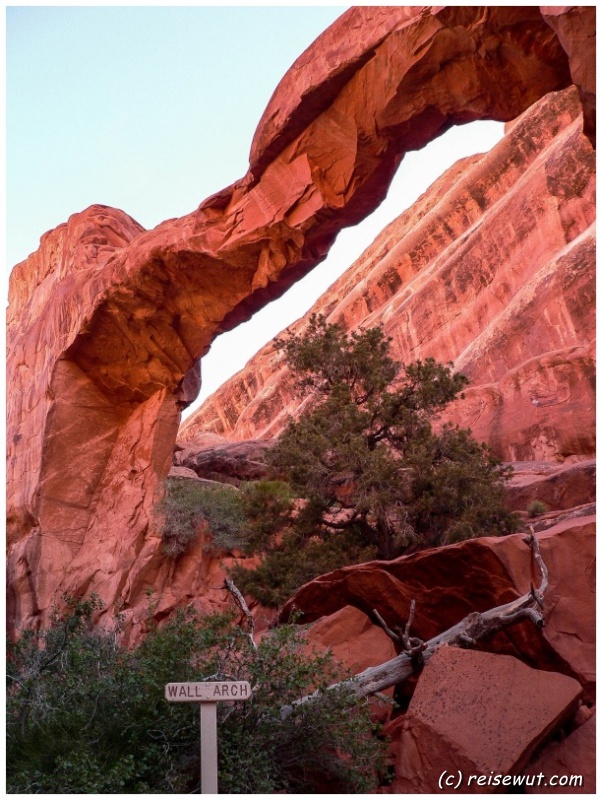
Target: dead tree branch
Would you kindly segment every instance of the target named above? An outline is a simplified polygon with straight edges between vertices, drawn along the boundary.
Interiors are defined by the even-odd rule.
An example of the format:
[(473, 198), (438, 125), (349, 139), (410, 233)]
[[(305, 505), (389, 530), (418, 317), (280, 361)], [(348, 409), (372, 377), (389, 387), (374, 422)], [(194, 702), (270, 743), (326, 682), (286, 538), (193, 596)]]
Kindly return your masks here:
[(378, 623), (389, 637), (397, 644), (401, 644), (401, 639), (398, 627), (395, 632), (390, 628), (388, 626), (380, 614), (376, 609), (373, 609), (372, 613), (374, 617)]
[(247, 634), (254, 650), (257, 650), (257, 645), (254, 639), (254, 630), (255, 626), (253, 617), (243, 596), (231, 579), (226, 578), (224, 581), (224, 588), (230, 592), (236, 604), (246, 619), (248, 629)]
[(409, 656), (413, 664), (415, 669), (421, 669), (424, 663), (422, 654), (427, 647), (427, 643), (418, 637), (411, 637), (409, 634), (414, 618), (416, 605), (415, 600), (411, 600), (409, 616), (404, 629), (397, 627), (394, 630), (389, 627), (376, 609), (373, 609), (373, 615), (388, 636), (402, 648), (402, 652)]
[[(422, 662), (426, 663), (436, 650), (444, 644), (463, 647), (472, 646), (478, 641), (527, 618), (539, 628), (544, 627), (544, 619), (539, 609), (543, 608), (543, 598), (548, 586), (548, 571), (542, 559), (538, 541), (533, 532), (523, 539), (529, 546), (540, 573), (540, 585), (536, 590), (532, 584), (528, 593), (508, 603), (483, 612), (472, 612), (457, 624), (426, 642), (421, 642), (421, 649), (411, 655), (421, 640), (409, 636), (409, 628), (413, 618), (413, 609), (410, 610), (410, 617), (403, 633), (393, 631), (382, 621), (386, 631), (405, 647), (407, 643), (410, 647), (389, 661), (367, 669), (351, 678), (328, 687), (327, 691), (339, 688), (346, 688), (355, 694), (359, 699), (394, 686), (408, 679), (415, 670), (416, 655), (420, 654)], [(297, 701), (296, 705), (319, 699), (320, 693), (315, 692)], [(281, 708), (282, 719), (286, 718), (293, 710), (292, 705)]]

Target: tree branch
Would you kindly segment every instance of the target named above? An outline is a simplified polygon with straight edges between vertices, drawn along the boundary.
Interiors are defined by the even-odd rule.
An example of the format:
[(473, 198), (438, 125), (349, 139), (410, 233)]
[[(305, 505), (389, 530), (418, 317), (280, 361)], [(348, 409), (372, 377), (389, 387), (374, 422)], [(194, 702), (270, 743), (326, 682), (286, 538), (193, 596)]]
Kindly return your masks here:
[(257, 645), (254, 639), (254, 620), (243, 596), (231, 579), (225, 578), (223, 588), (230, 592), (236, 604), (246, 619), (248, 627), (247, 635), (254, 650), (257, 651)]
[(373, 609), (372, 613), (374, 617), (380, 626), (391, 639), (397, 644), (401, 644), (401, 641), (399, 633), (394, 631), (390, 628), (388, 626), (380, 614), (376, 609)]
[(330, 528), (334, 530), (346, 530), (357, 520), (360, 515), (359, 512), (354, 512), (348, 519), (342, 522), (335, 522), (331, 520), (328, 520), (323, 517), (320, 518), (320, 524), (325, 527)]
[(389, 627), (376, 609), (372, 611), (373, 615), (388, 636), (397, 644), (401, 646), (402, 650), (410, 659), (415, 669), (421, 669), (424, 664), (424, 660), (422, 654), (427, 647), (427, 643), (418, 637), (411, 637), (409, 634), (414, 618), (416, 605), (415, 600), (411, 600), (409, 616), (404, 629), (398, 626), (393, 630)]

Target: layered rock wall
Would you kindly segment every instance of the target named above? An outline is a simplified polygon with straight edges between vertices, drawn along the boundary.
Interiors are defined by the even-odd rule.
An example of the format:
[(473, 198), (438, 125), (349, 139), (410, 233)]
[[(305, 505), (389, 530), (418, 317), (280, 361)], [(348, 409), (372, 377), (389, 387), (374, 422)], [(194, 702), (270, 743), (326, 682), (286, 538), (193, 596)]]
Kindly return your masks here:
[[(289, 329), (294, 336), (300, 334), (312, 313), (321, 313), (348, 328), (381, 324), (391, 338), (393, 356), (405, 363), (430, 356), (453, 363), (471, 380), (465, 398), (451, 410), (450, 418), (468, 427), (506, 460), (574, 461), (594, 454), (595, 229), (595, 155), (582, 130), (581, 109), (575, 89), (547, 95), (511, 124), (503, 140), (489, 153), (460, 161), (445, 174), (417, 202), (384, 230), (375, 242), (317, 302), (304, 318)], [(291, 376), (279, 353), (269, 343), (240, 372), (226, 383), (180, 428), (180, 441), (191, 441), (207, 430), (237, 439), (275, 436), (289, 414), (297, 414), (300, 401), (294, 396)]]
[[(110, 612), (118, 607), (129, 615), (161, 571), (160, 538), (153, 523), (155, 502), (169, 467), (180, 411), (197, 393), (199, 378), (197, 362), (217, 334), (238, 324), (320, 262), (340, 229), (361, 219), (378, 205), (403, 154), (428, 142), (451, 125), (481, 118), (511, 120), (545, 94), (583, 81), (584, 48), (575, 47), (575, 32), (591, 33), (592, 19), (580, 9), (561, 13), (553, 23), (535, 7), (359, 8), (345, 13), (293, 66), (273, 96), (254, 139), (250, 171), (243, 179), (205, 201), (196, 212), (146, 232), (122, 212), (94, 205), (44, 237), (37, 252), (13, 270), (8, 315), (8, 627), (41, 625), (64, 592), (77, 595), (96, 590)], [(565, 13), (571, 13), (571, 34), (556, 35)]]

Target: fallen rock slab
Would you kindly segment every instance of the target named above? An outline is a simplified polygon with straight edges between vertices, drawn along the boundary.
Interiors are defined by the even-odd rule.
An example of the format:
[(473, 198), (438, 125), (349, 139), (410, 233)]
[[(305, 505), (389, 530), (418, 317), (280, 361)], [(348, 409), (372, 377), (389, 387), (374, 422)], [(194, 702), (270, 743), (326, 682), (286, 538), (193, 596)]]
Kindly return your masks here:
[[(395, 793), (458, 792), (477, 793), (503, 791), (520, 772), (537, 746), (565, 719), (575, 712), (582, 690), (577, 681), (559, 674), (534, 670), (512, 657), (443, 646), (432, 656), (421, 675), (404, 721), (395, 768), (395, 778), (391, 788)], [(506, 785), (502, 783), (504, 776), (509, 776)]]
[[(411, 599), (416, 601), (416, 612), (411, 633), (427, 641), (458, 623), (473, 611), (482, 612), (522, 596), (539, 578), (532, 566), (530, 552), (521, 534), (504, 537), (484, 537), (449, 546), (426, 550), (391, 561), (376, 561), (343, 568), (319, 577), (300, 588), (282, 610), (281, 619), (287, 619), (293, 608), (303, 612), (302, 622), (314, 621), (347, 605), (353, 605), (368, 615), (375, 608), (390, 627), (404, 624), (409, 615)], [(482, 642), (480, 646), (492, 652), (515, 656), (531, 666), (562, 673), (578, 680), (585, 689), (587, 698), (593, 698), (595, 689), (595, 519), (590, 516), (562, 522), (537, 535), (550, 580), (544, 604), (545, 628), (535, 633), (531, 622), (521, 622)]]

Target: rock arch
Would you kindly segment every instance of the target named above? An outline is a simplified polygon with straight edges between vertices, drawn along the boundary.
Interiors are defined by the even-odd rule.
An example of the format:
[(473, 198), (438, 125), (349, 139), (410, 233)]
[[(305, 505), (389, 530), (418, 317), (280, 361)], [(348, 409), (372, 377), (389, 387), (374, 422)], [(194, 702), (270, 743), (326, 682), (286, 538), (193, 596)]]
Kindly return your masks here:
[(195, 396), (199, 381), (197, 363), (215, 336), (245, 320), (324, 259), (339, 230), (358, 222), (379, 204), (405, 151), (420, 148), (452, 125), (479, 119), (511, 120), (544, 94), (576, 83), (584, 103), (587, 134), (593, 134), (594, 8), (364, 7), (348, 10), (295, 62), (274, 93), (255, 134), (247, 176), (202, 203), (197, 211), (146, 232), (123, 212), (95, 205), (43, 237), (39, 250), (14, 270), (11, 277), (8, 344), (9, 615), (15, 624), (35, 625), (62, 591), (78, 593), (94, 588), (106, 603), (131, 605), (146, 585), (144, 575), (164, 568), (152, 524), (154, 497), (168, 469), (181, 409)]

